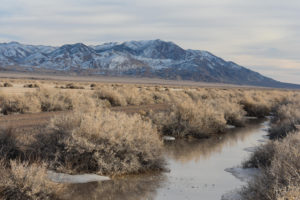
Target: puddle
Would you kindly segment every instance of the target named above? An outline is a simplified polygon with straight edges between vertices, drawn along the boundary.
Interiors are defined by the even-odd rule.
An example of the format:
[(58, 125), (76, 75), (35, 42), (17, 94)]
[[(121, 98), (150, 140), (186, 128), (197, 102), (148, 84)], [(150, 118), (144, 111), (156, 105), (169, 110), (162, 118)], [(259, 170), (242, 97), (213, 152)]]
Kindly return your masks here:
[(155, 199), (168, 199), (172, 200), (191, 199), (199, 199), (220, 200), (222, 196), (226, 193), (242, 186), (246, 177), (256, 173), (255, 170), (248, 170), (246, 174), (241, 170), (236, 170), (239, 168), (234, 168), (234, 176), (232, 175), (233, 171), (232, 169), (229, 173), (224, 170), (227, 169), (240, 166), (242, 161), (248, 158), (250, 153), (244, 150), (250, 147), (254, 148), (261, 143), (259, 141), (266, 134), (265, 130), (268, 126), (268, 122), (254, 120), (253, 124), (249, 124), (244, 128), (233, 129), (228, 133), (218, 137), (205, 140), (194, 140), (190, 141), (182, 140), (177, 140), (166, 145), (166, 152), (171, 172), (167, 176), (168, 181), (165, 187), (159, 188)]

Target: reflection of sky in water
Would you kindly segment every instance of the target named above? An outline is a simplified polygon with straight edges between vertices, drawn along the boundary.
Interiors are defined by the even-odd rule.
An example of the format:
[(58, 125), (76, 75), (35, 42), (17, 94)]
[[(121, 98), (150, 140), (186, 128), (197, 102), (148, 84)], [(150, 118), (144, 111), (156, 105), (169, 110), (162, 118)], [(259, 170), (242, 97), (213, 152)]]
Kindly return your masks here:
[(68, 192), (63, 194), (64, 199), (126, 199), (130, 200), (147, 199), (166, 199), (175, 200), (190, 199), (219, 200), (223, 194), (244, 184), (229, 173), (224, 171), (227, 168), (233, 167), (241, 164), (242, 161), (246, 159), (249, 153), (243, 149), (259, 144), (258, 140), (267, 133), (261, 129), (267, 124), (261, 125), (256, 122), (247, 126), (247, 128), (243, 128), (232, 130), (227, 134), (220, 135), (216, 137), (204, 140), (178, 140), (166, 143), (165, 150), (168, 163), (168, 168), (172, 171), (169, 173), (135, 176), (127, 177), (111, 181), (107, 181), (99, 183), (94, 183), (71, 185), (68, 186)]
[(258, 139), (261, 139), (265, 132), (261, 130), (262, 126), (255, 124), (246, 126), (248, 128), (242, 128), (230, 131), (231, 133), (199, 142), (195, 141), (190, 142), (177, 140), (174, 144), (167, 145), (166, 151), (169, 156), (169, 160), (171, 172), (167, 175), (168, 181), (165, 187), (159, 189), (156, 199), (209, 199), (209, 200), (220, 199), (223, 194), (238, 187), (243, 183), (229, 173), (224, 171), (224, 169), (240, 165), (242, 161), (246, 159), (249, 154), (249, 152), (244, 151), (244, 148), (254, 146), (258, 144)]

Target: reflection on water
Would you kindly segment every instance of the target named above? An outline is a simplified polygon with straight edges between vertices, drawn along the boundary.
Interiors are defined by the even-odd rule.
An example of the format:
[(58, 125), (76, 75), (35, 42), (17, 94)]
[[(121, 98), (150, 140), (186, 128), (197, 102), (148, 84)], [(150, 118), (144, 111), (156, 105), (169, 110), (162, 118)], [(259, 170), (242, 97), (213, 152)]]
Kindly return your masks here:
[(265, 120), (259, 119), (261, 120), (253, 120), (248, 123), (245, 127), (241, 128), (231, 129), (227, 131), (227, 133), (212, 137), (208, 139), (204, 139), (200, 140), (196, 139), (181, 139), (174, 141), (169, 142), (165, 142), (165, 150), (167, 155), (171, 158), (179, 162), (184, 163), (194, 160), (195, 162), (199, 162), (201, 160), (210, 159), (213, 155), (217, 153), (221, 153), (225, 147), (233, 147), (239, 142), (246, 140), (254, 132), (261, 127), (261, 123)]
[(209, 139), (199, 140), (195, 139), (168, 141), (165, 142), (165, 152), (170, 173), (164, 173), (125, 177), (97, 183), (73, 184), (67, 185), (65, 190), (62, 195), (62, 199), (70, 199), (74, 200), (89, 199), (133, 200), (152, 199), (167, 199), (171, 200), (182, 199), (207, 199), (212, 200), (221, 198), (222, 194), (242, 185), (241, 181), (235, 178), (229, 173), (223, 170), (238, 165), (250, 154), (243, 149), (259, 144), (258, 140), (266, 133), (264, 129), (268, 125), (262, 121), (253, 120), (253, 122), (248, 124), (245, 128), (241, 128), (229, 130), (228, 133), (216, 136)]
[(62, 199), (83, 200), (97, 199), (110, 200), (135, 200), (154, 199), (156, 194), (156, 190), (161, 187), (166, 178), (164, 174), (154, 174), (150, 175), (134, 176), (120, 178), (112, 180), (100, 182), (96, 182), (81, 184), (71, 184), (66, 186), (66, 188), (61, 196)]

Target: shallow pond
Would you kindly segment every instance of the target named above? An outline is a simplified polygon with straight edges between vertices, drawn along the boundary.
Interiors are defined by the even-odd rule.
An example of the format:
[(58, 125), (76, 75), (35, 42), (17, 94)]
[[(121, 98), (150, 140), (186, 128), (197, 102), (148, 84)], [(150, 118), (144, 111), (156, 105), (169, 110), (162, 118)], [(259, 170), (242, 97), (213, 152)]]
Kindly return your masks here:
[(98, 182), (75, 184), (68, 185), (69, 192), (62, 195), (63, 199), (126, 199), (130, 200), (147, 199), (158, 199), (177, 200), (187, 199), (220, 200), (223, 195), (237, 188), (241, 187), (245, 183), (231, 174), (228, 169), (234, 167), (239, 166), (243, 160), (247, 159), (253, 148), (266, 140), (266, 130), (268, 126), (268, 121), (251, 120), (245, 128), (238, 128), (230, 130), (226, 133), (209, 139), (201, 140), (192, 139), (190, 140), (178, 140), (165, 142), (165, 154), (170, 172), (164, 173), (125, 177), (121, 179)]

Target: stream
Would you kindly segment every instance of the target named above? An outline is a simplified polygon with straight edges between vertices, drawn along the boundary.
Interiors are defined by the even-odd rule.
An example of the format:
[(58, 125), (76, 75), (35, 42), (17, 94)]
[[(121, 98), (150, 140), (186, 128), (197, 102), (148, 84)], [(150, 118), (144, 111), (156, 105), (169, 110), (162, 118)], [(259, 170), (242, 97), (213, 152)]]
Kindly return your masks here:
[(257, 145), (261, 144), (266, 141), (268, 122), (267, 120), (256, 120), (252, 119), (247, 123), (246, 127), (230, 129), (227, 133), (203, 140), (191, 139), (181, 139), (173, 141), (165, 141), (165, 155), (170, 172), (132, 176), (98, 182), (80, 183), (68, 184), (68, 192), (62, 194), (62, 199), (70, 199), (74, 200), (89, 199), (108, 199), (137, 200), (142, 199), (173, 200), (193, 199), (206, 200), (227, 200), (231, 199), (230, 193), (246, 184), (245, 181), (253, 171), (249, 171), (243, 174), (243, 170), (236, 168), (241, 165), (242, 161), (246, 160)]

